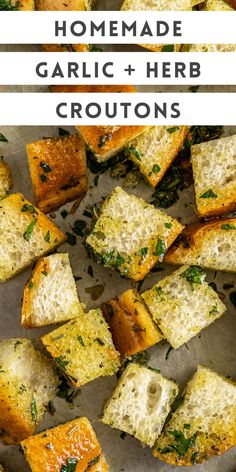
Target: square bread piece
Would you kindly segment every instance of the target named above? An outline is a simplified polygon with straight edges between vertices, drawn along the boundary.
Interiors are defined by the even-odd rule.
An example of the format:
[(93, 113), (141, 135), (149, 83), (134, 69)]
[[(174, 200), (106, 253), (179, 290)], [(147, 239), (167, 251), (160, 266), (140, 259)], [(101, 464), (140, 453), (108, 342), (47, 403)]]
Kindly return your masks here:
[(88, 249), (97, 261), (102, 263), (105, 267), (114, 268), (120, 271), (122, 275), (137, 281), (143, 279), (160, 259), (161, 261), (167, 249), (182, 231), (183, 227), (179, 222), (135, 195), (126, 193), (122, 188), (116, 187), (111, 194), (105, 201), (102, 207), (100, 215), (92, 231), (86, 241)]
[[(149, 128), (148, 126), (77, 126), (77, 127), (86, 143), (99, 162), (105, 161), (122, 151), (129, 141), (137, 137)], [(51, 86), (51, 91), (59, 93), (131, 93), (135, 93), (136, 89), (132, 86), (126, 85), (84, 85), (68, 86)]]
[(3, 161), (3, 157), (1, 154), (1, 148), (0, 151), (0, 199), (6, 197), (11, 187), (11, 177), (10, 170), (7, 164)]
[(168, 422), (156, 443), (153, 452), (154, 456), (172, 465), (185, 466), (190, 466), (196, 463), (202, 463), (209, 459), (215, 455), (220, 455), (236, 444), (236, 383), (204, 367), (199, 366), (196, 373), (187, 385), (184, 394), (182, 403), (173, 414), (172, 419)]
[(34, 262), (38, 258), (52, 251), (66, 240), (66, 236), (62, 232), (55, 224), (36, 208), (20, 194), (13, 194), (0, 201), (0, 282), (3, 282), (12, 277)]
[(143, 443), (151, 447), (159, 436), (170, 411), (171, 405), (178, 393), (178, 387), (176, 383), (167, 379), (154, 369), (144, 367), (134, 363), (130, 363), (121, 376), (113, 393), (105, 406), (102, 418), (102, 422), (110, 426), (121, 430), (134, 436)]
[(37, 10), (48, 11), (81, 11), (91, 10), (93, 2), (93, 0), (65, 0), (67, 1), (61, 0), (36, 0), (36, 8)]
[(163, 336), (153, 321), (148, 310), (142, 301), (141, 297), (136, 290), (131, 289), (117, 297), (108, 301), (102, 305), (102, 311), (111, 331), (114, 344), (116, 348), (120, 353), (121, 357), (130, 356), (142, 351), (159, 342), (163, 339)]
[(21, 444), (22, 449), (29, 464), (32, 472), (84, 472), (88, 471), (93, 472), (107, 472), (108, 468), (99, 443), (89, 420), (84, 417), (82, 417), (48, 430), (24, 440)]
[(85, 314), (79, 314), (77, 318), (71, 321), (41, 338), (44, 345), (53, 358), (59, 368), (68, 378), (73, 386), (79, 387), (101, 376), (106, 376), (113, 375), (118, 369), (120, 364), (118, 352), (115, 350), (109, 329), (100, 309), (92, 310)]
[[(174, 10), (179, 11), (192, 10), (193, 6), (199, 4), (203, 0), (124, 0), (121, 7), (121, 11), (151, 11)], [(155, 52), (162, 51), (167, 51), (172, 50), (178, 52), (181, 46), (177, 45), (149, 44), (141, 44), (141, 46), (145, 48)]]
[(183, 264), (194, 265), (198, 265), (204, 268), (229, 272), (236, 272), (236, 218), (229, 218), (227, 219), (217, 220), (202, 224), (190, 225), (184, 230), (179, 241), (173, 244), (165, 256), (164, 261), (167, 263), (182, 265)]
[(32, 274), (24, 289), (21, 324), (26, 328), (30, 328), (39, 327), (70, 320), (77, 317), (79, 313), (83, 313), (83, 309), (78, 296), (77, 290), (70, 263), (68, 254), (54, 254), (41, 259), (37, 262)]
[(177, 127), (155, 126), (150, 129), (134, 140), (130, 142), (125, 151), (126, 155), (133, 161), (151, 185), (154, 187), (158, 184), (176, 157), (184, 142), (190, 128), (186, 126)]
[(236, 135), (197, 144), (191, 147), (191, 158), (193, 169), (197, 213), (202, 217), (209, 217), (219, 215), (236, 210)]
[(179, 269), (159, 282), (151, 289), (143, 293), (142, 296), (155, 321), (165, 337), (171, 345), (175, 349), (187, 342), (201, 331), (212, 323), (223, 314), (226, 309), (216, 292), (204, 281), (206, 275), (198, 266), (192, 267), (184, 266)]
[(59, 380), (54, 371), (51, 362), (40, 352), (35, 350), (31, 342), (26, 339), (21, 338), (17, 339), (8, 339), (0, 342), (0, 364), (1, 368), (0, 373), (0, 439), (7, 444), (16, 444), (33, 434), (45, 411), (49, 401), (53, 399), (56, 394), (59, 384)]
[(41, 211), (48, 213), (55, 210), (68, 202), (76, 199), (80, 202), (86, 194), (88, 186), (87, 177), (87, 170), (85, 144), (81, 137), (77, 135), (64, 136), (66, 137), (52, 138), (34, 142), (27, 145), (27, 150), (30, 172), (36, 201)]

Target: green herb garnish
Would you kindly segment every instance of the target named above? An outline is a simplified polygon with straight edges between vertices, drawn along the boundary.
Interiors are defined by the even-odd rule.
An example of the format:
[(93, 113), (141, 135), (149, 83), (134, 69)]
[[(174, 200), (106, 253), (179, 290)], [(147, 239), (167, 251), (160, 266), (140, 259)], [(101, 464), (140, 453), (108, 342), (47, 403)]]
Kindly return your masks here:
[(148, 247), (144, 247), (142, 248), (138, 251), (138, 255), (139, 255), (143, 258), (145, 258), (147, 256), (148, 252)]
[(123, 432), (121, 432), (120, 437), (123, 441), (127, 435), (127, 433)]
[(46, 181), (48, 180), (46, 175), (42, 174), (41, 176), (40, 174), (41, 181), (44, 183), (48, 182)]
[(211, 309), (209, 312), (210, 315), (217, 315), (219, 313), (216, 303)]
[(78, 335), (77, 338), (80, 343), (83, 347), (85, 346), (84, 341), (81, 335)]
[(99, 136), (99, 140), (98, 147), (101, 148), (106, 144), (106, 142), (111, 140), (112, 139), (112, 135), (109, 133), (108, 132), (105, 136), (101, 135)]
[(199, 197), (205, 199), (210, 198), (217, 198), (217, 193), (216, 195), (212, 189), (210, 189), (208, 190)]
[(73, 235), (73, 234), (66, 232), (67, 237), (67, 241), (66, 241), (69, 245), (74, 246), (76, 245), (77, 239), (76, 241), (76, 236)]
[(27, 391), (27, 390), (24, 384), (21, 384), (19, 388), (19, 394), (22, 394)]
[(41, 161), (40, 163), (40, 167), (42, 168), (45, 173), (49, 173), (52, 172), (52, 168), (47, 164), (45, 162)]
[[(61, 136), (67, 136), (71, 134), (66, 130), (60, 127), (58, 129), (58, 135)], [(69, 46), (71, 48), (72, 52), (75, 52), (75, 50), (73, 46), (71, 45), (64, 45), (66, 48), (67, 50)]]
[(173, 348), (174, 347), (170, 346), (167, 351), (166, 353), (165, 360), (168, 360), (170, 354), (173, 350)]
[(37, 218), (34, 218), (26, 230), (23, 235), (24, 239), (29, 242), (30, 239), (34, 230), (35, 226), (37, 222)]
[(140, 152), (133, 146), (129, 146), (131, 147), (125, 148), (124, 152), (126, 157), (130, 157), (131, 154), (133, 154), (137, 160), (141, 161), (142, 160)]
[(30, 289), (34, 288), (34, 283), (31, 281), (28, 285), (29, 290)]
[(189, 89), (192, 93), (196, 93), (198, 91), (199, 87), (200, 86), (190, 86)]
[[(0, 135), (0, 142), (8, 142), (8, 140), (1, 132)], [(0, 1), (0, 10), (3, 10), (3, 8), (1, 8), (1, 0)]]
[(36, 422), (37, 420), (37, 408), (35, 399), (33, 397), (31, 404), (31, 416), (33, 421)]
[(180, 275), (181, 278), (185, 278), (189, 283), (191, 287), (192, 291), (193, 289), (193, 285), (194, 283), (199, 284), (203, 284), (205, 279), (206, 275), (203, 271), (199, 266), (194, 266), (187, 269), (183, 272)]
[(34, 206), (30, 204), (24, 204), (21, 209), (21, 212), (27, 212), (31, 213), (35, 215), (38, 214), (38, 213)]
[(180, 129), (177, 125), (176, 127), (173, 127), (167, 128), (167, 132), (170, 134), (172, 134)]
[(100, 455), (96, 457), (95, 458), (88, 462), (88, 465), (85, 471), (85, 472), (89, 471), (92, 467), (100, 461)]
[(161, 257), (163, 257), (165, 253), (167, 248), (166, 247), (165, 241), (163, 239), (159, 238), (158, 239), (155, 250), (154, 255)]
[(80, 219), (75, 221), (73, 226), (72, 229), (73, 231), (76, 235), (81, 237), (85, 236), (85, 230), (87, 226), (87, 225), (86, 221)]
[(236, 230), (236, 226), (232, 224), (226, 223), (221, 225), (221, 229), (226, 230)]
[(66, 366), (70, 363), (69, 362), (66, 358), (65, 356), (59, 356), (54, 359), (58, 366), (62, 371), (65, 371), (66, 370)]
[(160, 51), (165, 52), (174, 52), (174, 45), (163, 45), (162, 50)]
[(150, 177), (153, 173), (157, 174), (155, 173), (159, 173), (161, 169), (159, 165), (158, 164), (155, 164), (154, 166), (153, 164), (152, 171), (148, 174)]
[(171, 223), (164, 223), (164, 226), (169, 229), (174, 225)]
[(44, 239), (45, 239), (46, 242), (50, 243), (50, 239), (51, 235), (50, 236), (50, 231), (47, 231), (47, 232)]
[(67, 461), (66, 465), (64, 465), (61, 467), (61, 471), (59, 472), (75, 472), (76, 470), (77, 465), (78, 461), (78, 460), (73, 458), (69, 458)]
[(0, 0), (0, 11), (18, 11), (19, 9), (20, 3), (19, 1), (14, 4), (12, 4), (10, 0)]
[(169, 434), (173, 435), (175, 439), (175, 442), (163, 450), (161, 450), (161, 453), (164, 454), (171, 452), (177, 452), (178, 456), (183, 458), (186, 453), (187, 453), (188, 449), (194, 447), (196, 442), (197, 434), (199, 433), (196, 433), (191, 437), (189, 439), (185, 438), (184, 434), (180, 431), (175, 430), (171, 431), (170, 429)]

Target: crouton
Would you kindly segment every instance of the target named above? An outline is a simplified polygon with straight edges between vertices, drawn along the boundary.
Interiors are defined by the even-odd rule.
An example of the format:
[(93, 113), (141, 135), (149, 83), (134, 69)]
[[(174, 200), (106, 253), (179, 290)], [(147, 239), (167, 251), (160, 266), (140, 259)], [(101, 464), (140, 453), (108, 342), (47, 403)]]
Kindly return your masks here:
[(0, 201), (0, 282), (3, 282), (12, 277), (30, 265), (38, 258), (52, 251), (66, 240), (66, 236), (57, 228), (55, 224), (36, 208), (20, 194), (13, 194)]
[(155, 321), (165, 337), (171, 345), (175, 349), (187, 342), (196, 335), (203, 329), (211, 324), (225, 312), (226, 308), (219, 298), (217, 294), (205, 281), (206, 274), (197, 266), (193, 267), (183, 266), (175, 272), (160, 281), (151, 289), (143, 293), (142, 296)]
[[(105, 161), (117, 154), (128, 144), (128, 142), (145, 132), (145, 131), (151, 127), (145, 126), (77, 126), (77, 127), (86, 143), (99, 162)], [(66, 86), (51, 86), (51, 91), (59, 93), (114, 93), (135, 93), (136, 89), (132, 86), (122, 85), (92, 85)]]
[(234, 10), (228, 3), (223, 0), (206, 0), (204, 9), (210, 11), (234, 11)]
[[(193, 6), (199, 4), (203, 0), (124, 0), (120, 10), (127, 11), (151, 11), (174, 10), (178, 11), (191, 10)], [(152, 44), (141, 44), (139, 45), (154, 52), (167, 51), (167, 52), (172, 51), (178, 52), (180, 49), (180, 45), (174, 45)]]
[(45, 52), (89, 52), (89, 46), (85, 44), (57, 44), (44, 44), (46, 45), (42, 45), (42, 50)]
[[(88, 419), (84, 417), (82, 417), (48, 430), (24, 440), (21, 445), (26, 458), (31, 468), (32, 472), (45, 472), (68, 471), (84, 472), (89, 470), (95, 472), (107, 472), (108, 468), (95, 433)], [(99, 464), (102, 465), (99, 469)]]
[(26, 339), (21, 338), (17, 339), (8, 339), (0, 342), (0, 439), (7, 444), (16, 444), (33, 434), (45, 411), (49, 401), (51, 401), (55, 395), (59, 384), (58, 378), (54, 372), (49, 360), (44, 357), (41, 353), (36, 351), (30, 341)]
[(126, 155), (134, 162), (141, 172), (154, 188), (160, 181), (177, 155), (185, 140), (189, 129), (187, 126), (175, 127), (155, 126), (147, 131), (137, 138), (129, 143), (128, 147), (125, 150)]
[(38, 327), (70, 320), (77, 317), (79, 313), (84, 312), (78, 296), (76, 286), (71, 267), (68, 254), (54, 254), (47, 257), (40, 259), (36, 264), (31, 277), (25, 286), (23, 300), (21, 324), (26, 328)]
[(36, 8), (37, 10), (48, 11), (64, 11), (62, 10), (69, 11), (82, 11), (91, 10), (93, 1), (91, 0), (67, 0), (66, 2), (63, 0), (36, 0)]
[(131, 356), (161, 341), (163, 338), (162, 334), (152, 320), (150, 314), (136, 290), (131, 289), (117, 297), (108, 301), (102, 305), (102, 311), (111, 331), (114, 344), (116, 348), (120, 353), (122, 357)]
[(27, 145), (27, 150), (30, 172), (36, 201), (41, 211), (48, 213), (58, 208), (68, 202), (76, 199), (80, 202), (84, 197), (88, 188), (85, 146), (84, 141), (77, 135), (64, 136), (66, 137), (52, 138), (34, 142)]
[(165, 378), (155, 369), (144, 367), (134, 363), (130, 363), (121, 376), (111, 397), (105, 406), (102, 418), (102, 422), (110, 426), (121, 430), (134, 436), (143, 443), (149, 446), (153, 446), (155, 441), (160, 434), (166, 419), (170, 411), (170, 407), (178, 393), (178, 387), (176, 383)]
[(202, 463), (209, 459), (215, 455), (220, 455), (236, 444), (236, 383), (204, 367), (199, 366), (195, 374), (188, 384), (185, 391), (182, 402), (175, 412), (156, 443), (153, 452), (154, 456), (172, 465), (185, 466), (190, 466), (196, 463)]
[(121, 187), (116, 187), (111, 194), (105, 201), (102, 207), (100, 215), (92, 231), (86, 240), (87, 247), (88, 251), (95, 259), (106, 267), (114, 268), (120, 271), (122, 275), (137, 281), (142, 280), (145, 276), (159, 260), (162, 260), (167, 249), (182, 231), (183, 227), (179, 222), (153, 206), (147, 203), (142, 199), (127, 193)]
[(112, 375), (119, 369), (119, 355), (114, 347), (109, 329), (100, 309), (92, 310), (85, 314), (83, 313), (78, 314), (77, 318), (71, 321), (48, 334), (42, 337), (42, 342), (53, 358), (59, 368), (68, 378), (73, 386), (79, 387), (101, 376), (107, 376)]
[(3, 156), (1, 156), (1, 148), (0, 150), (0, 199), (5, 198), (8, 193), (11, 187), (11, 177), (10, 170), (8, 166), (3, 160)]
[(198, 215), (202, 217), (210, 217), (219, 215), (236, 210), (236, 170), (235, 166), (236, 144), (236, 135), (197, 144), (191, 147), (191, 158), (193, 169), (194, 183), (196, 199), (196, 206)]
[(229, 218), (227, 219), (217, 220), (202, 224), (190, 225), (185, 229), (179, 241), (171, 247), (165, 256), (164, 261), (173, 264), (179, 264), (198, 265), (204, 268), (229, 272), (236, 272), (236, 261), (234, 256), (236, 253), (236, 218)]

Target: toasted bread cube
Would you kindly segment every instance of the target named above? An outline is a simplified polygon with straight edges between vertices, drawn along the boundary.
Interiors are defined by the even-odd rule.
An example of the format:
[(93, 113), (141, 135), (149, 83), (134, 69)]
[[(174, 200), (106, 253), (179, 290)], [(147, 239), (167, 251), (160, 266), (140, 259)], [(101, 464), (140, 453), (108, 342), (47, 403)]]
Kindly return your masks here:
[[(101, 448), (91, 424), (86, 417), (82, 417), (48, 430), (24, 440), (21, 444), (23, 451), (30, 466), (32, 472), (41, 472), (72, 471), (72, 464), (74, 466), (73, 471), (80, 472), (84, 472), (90, 470), (95, 471), (108, 472), (108, 467), (103, 456)], [(99, 469), (99, 464), (102, 465)]]
[(134, 436), (143, 443), (152, 447), (155, 441), (160, 434), (170, 410), (171, 405), (178, 393), (178, 387), (176, 383), (165, 378), (156, 370), (133, 363), (130, 363), (121, 376), (111, 397), (105, 406), (102, 418), (102, 422), (110, 426), (121, 430)]
[(101, 376), (106, 376), (113, 375), (118, 369), (120, 364), (119, 359), (119, 355), (114, 347), (109, 329), (100, 309), (90, 310), (88, 314), (80, 313), (77, 318), (71, 321), (48, 334), (42, 337), (42, 341), (46, 348), (52, 356), (60, 369), (68, 378), (73, 386), (79, 387)]
[(236, 135), (197, 144), (191, 147), (191, 158), (193, 169), (197, 213), (202, 217), (209, 217), (219, 215), (236, 210), (236, 176), (235, 172), (236, 140)]
[(119, 296), (106, 302), (102, 306), (103, 313), (111, 331), (114, 344), (116, 348), (120, 353), (121, 357), (130, 356), (142, 351), (159, 342), (163, 339), (163, 336), (156, 325), (152, 321), (149, 311), (145, 306), (141, 298), (136, 290), (130, 289)]
[(93, 255), (100, 262), (106, 267), (114, 268), (118, 270), (124, 275), (134, 280), (142, 280), (145, 276), (158, 261), (162, 260), (167, 249), (182, 231), (183, 226), (176, 220), (147, 203), (142, 199), (127, 193), (121, 187), (116, 187), (111, 194), (105, 201), (102, 207), (100, 215), (92, 231), (86, 241), (88, 249)]
[(125, 151), (127, 156), (134, 162), (141, 172), (154, 188), (160, 181), (178, 154), (179, 151), (183, 144), (189, 129), (187, 126), (176, 127), (156, 126), (141, 135), (133, 141), (131, 141)]
[(3, 282), (12, 277), (34, 262), (39, 257), (50, 252), (65, 241), (66, 237), (59, 228), (20, 194), (14, 194), (4, 199), (0, 203), (0, 282)]
[[(179, 1), (175, 0), (124, 0), (121, 7), (121, 10), (126, 11), (151, 11), (174, 10), (178, 11), (191, 10), (194, 5), (201, 3), (201, 0), (183, 0)], [(174, 50), (172, 51), (178, 52), (180, 49), (180, 45), (176, 45), (150, 44), (141, 44), (141, 46), (152, 51), (156, 52)]]
[(142, 296), (153, 317), (154, 320), (158, 325), (164, 336), (175, 349), (187, 342), (201, 331), (212, 323), (224, 313), (226, 309), (216, 292), (204, 281), (206, 275), (198, 266), (192, 267), (184, 266), (179, 269), (159, 282), (151, 289), (143, 293)]
[[(140, 135), (150, 127), (147, 126), (77, 126), (77, 127), (86, 143), (99, 162), (103, 162), (117, 154), (128, 144), (128, 142)], [(59, 93), (117, 93), (133, 93), (137, 91), (133, 86), (121, 85), (90, 85), (88, 86), (84, 85), (68, 86), (55, 86), (51, 87), (51, 91)]]
[(165, 256), (164, 261), (168, 263), (182, 265), (180, 264), (198, 265), (204, 268), (229, 272), (236, 272), (236, 261), (235, 257), (236, 251), (236, 218), (229, 218), (227, 219), (217, 220), (202, 224), (190, 225), (184, 230), (179, 241), (171, 247)]
[(13, 444), (17, 443), (33, 434), (37, 425), (45, 412), (49, 401), (53, 399), (56, 393), (59, 383), (58, 379), (49, 360), (39, 352), (35, 350), (31, 342), (26, 339), (21, 338), (17, 339), (8, 339), (0, 342), (0, 438), (7, 444)]
[(62, 10), (69, 11), (82, 11), (91, 10), (93, 2), (93, 0), (66, 0), (66, 2), (63, 0), (36, 0), (36, 8), (37, 10), (48, 11), (64, 11)]
[(70, 263), (68, 254), (53, 254), (38, 261), (34, 269), (31, 277), (25, 286), (24, 293), (22, 311), (22, 317), (21, 322), (24, 327), (29, 328), (38, 327), (70, 320), (77, 317), (79, 313), (84, 312), (78, 296), (77, 290)]
[(89, 52), (89, 46), (85, 44), (57, 44), (44, 44), (46, 45), (42, 45), (42, 50), (45, 52)]
[(215, 455), (220, 455), (236, 444), (236, 383), (204, 367), (199, 366), (196, 373), (187, 385), (182, 402), (175, 412), (156, 443), (153, 452), (154, 456), (172, 465), (185, 466), (190, 466), (196, 463), (202, 463), (209, 459)]
[(0, 151), (0, 199), (6, 197), (11, 187), (11, 177), (10, 170), (8, 166), (3, 160), (3, 156), (1, 156), (1, 148)]
[(87, 172), (85, 146), (84, 141), (77, 135), (71, 135), (66, 137), (52, 138), (34, 142), (27, 145), (27, 151), (31, 177), (36, 201), (41, 211), (48, 213), (58, 208), (68, 202), (76, 199), (80, 201), (83, 199), (87, 191), (88, 182), (87, 181)]

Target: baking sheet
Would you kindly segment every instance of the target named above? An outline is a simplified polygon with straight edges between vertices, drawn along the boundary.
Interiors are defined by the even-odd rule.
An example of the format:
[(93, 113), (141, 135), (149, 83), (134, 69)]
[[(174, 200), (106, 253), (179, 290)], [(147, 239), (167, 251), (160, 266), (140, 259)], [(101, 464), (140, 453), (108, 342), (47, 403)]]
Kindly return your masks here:
[[(164, 342), (150, 349), (150, 365), (160, 369), (162, 374), (174, 379), (183, 387), (191, 376), (199, 363), (209, 367), (225, 375), (229, 375), (236, 379), (236, 345), (235, 341), (236, 325), (236, 309), (228, 299), (228, 293), (223, 290), (222, 285), (226, 283), (236, 284), (236, 276), (232, 274), (213, 273), (209, 271), (206, 280), (215, 282), (219, 291), (225, 296), (224, 301), (228, 307), (226, 314), (196, 337), (177, 350), (170, 353), (168, 359), (165, 358), (170, 344)], [(99, 419), (105, 399), (109, 397), (116, 382), (116, 376), (99, 379), (83, 387), (73, 406), (58, 397), (53, 401), (57, 412), (52, 416), (46, 414), (38, 429), (40, 431), (83, 415), (87, 416), (92, 422), (105, 453), (111, 472), (167, 472), (181, 470), (177, 467), (170, 466), (153, 458), (150, 449), (142, 446), (138, 441), (128, 435), (122, 440), (119, 430), (114, 430), (102, 424)], [(89, 258), (83, 246), (81, 237), (77, 237), (77, 246), (64, 245), (61, 250), (69, 253), (74, 275), (83, 278), (76, 283), (81, 301), (86, 304), (88, 309), (98, 307), (104, 301), (131, 287), (131, 282), (121, 278), (119, 274), (96, 264)], [(7, 136), (9, 143), (0, 145), (11, 168), (13, 183), (12, 192), (21, 192), (28, 198), (33, 201), (32, 191), (25, 149), (26, 143), (48, 136), (58, 136), (58, 129), (54, 127), (2, 127), (0, 131)], [(0, 286), (0, 339), (23, 336), (37, 341), (44, 332), (49, 332), (51, 328), (31, 330), (25, 331), (20, 325), (21, 302), (24, 284), (31, 274), (31, 268), (12, 280)], [(117, 185), (124, 186), (124, 180), (111, 178), (109, 171), (99, 176), (98, 186), (94, 186), (94, 175), (89, 173), (90, 187), (86, 197), (74, 215), (69, 215), (64, 221), (60, 213), (62, 208), (51, 216), (54, 222), (60, 226), (62, 230), (72, 232), (70, 227), (76, 219), (85, 219), (89, 226), (91, 221), (82, 215), (85, 207), (93, 204), (109, 193)], [(166, 211), (174, 217), (181, 217), (181, 222), (185, 224), (195, 221), (193, 188), (189, 188), (182, 192), (180, 198), (176, 204)], [(236, 447), (219, 458), (214, 458), (202, 465), (194, 465), (192, 470), (198, 472), (236, 472)], [(0, 445), (0, 462), (9, 467), (10, 472), (26, 472), (30, 470), (18, 447)], [(142, 287), (144, 291), (166, 275), (174, 271), (176, 267), (163, 265), (164, 271), (147, 277)], [(126, 190), (149, 200), (153, 191), (142, 181), (136, 188)], [(104, 290), (100, 298), (94, 302), (85, 290), (98, 284), (103, 286)], [(48, 91), (43, 87), (1, 87), (1, 91)], [(121, 2), (115, 1), (98, 0), (98, 9), (117, 9)], [(28, 47), (22, 46), (1, 46), (0, 50), (40, 50), (37, 46)], [(149, 91), (176, 91), (178, 87), (148, 87)], [(236, 87), (211, 87), (210, 91), (236, 91)], [(236, 126), (224, 129), (225, 136), (236, 132)], [(86, 272), (89, 265), (93, 266), (94, 278)], [(201, 87), (199, 92), (209, 91), (209, 87)], [(103, 49), (118, 50), (110, 45)], [(73, 128), (66, 127), (67, 131), (74, 132)], [(135, 50), (135, 45), (125, 49)], [(188, 90), (188, 87), (183, 87), (179, 90)], [(68, 211), (71, 207), (71, 204), (65, 207)], [(139, 87), (140, 92), (145, 87)]]

